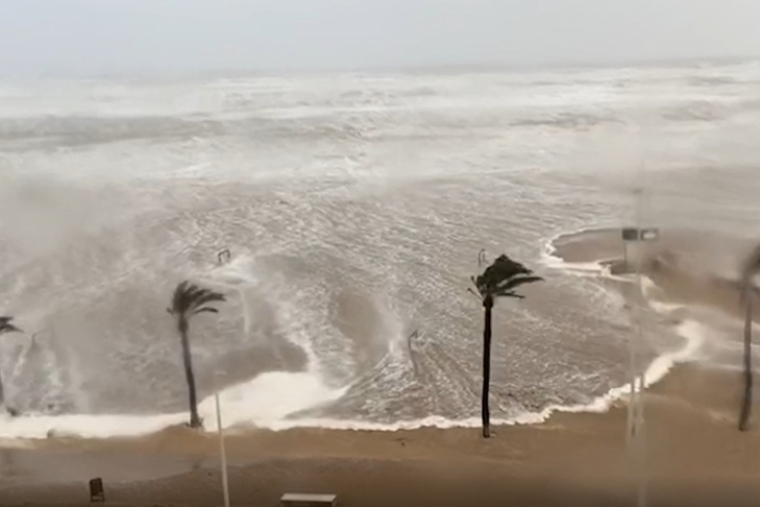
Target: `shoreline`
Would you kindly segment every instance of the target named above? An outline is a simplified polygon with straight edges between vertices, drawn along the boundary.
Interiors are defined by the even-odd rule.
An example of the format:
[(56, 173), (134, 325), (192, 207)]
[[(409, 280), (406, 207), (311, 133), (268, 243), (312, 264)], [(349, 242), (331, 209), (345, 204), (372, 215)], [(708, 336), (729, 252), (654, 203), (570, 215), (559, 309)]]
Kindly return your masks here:
[[(298, 429), (276, 432), (265, 430), (229, 435), (226, 440), (233, 504), (274, 505), (279, 495), (287, 491), (337, 492), (344, 505), (435, 505), (444, 500), (432, 483), (448, 476), (456, 487), (446, 495), (463, 502), (466, 495), (485, 495), (478, 505), (504, 505), (504, 495), (517, 494), (524, 506), (568, 505), (567, 497), (618, 499), (623, 506), (633, 501), (632, 467), (625, 445), (626, 403), (618, 402), (606, 413), (557, 413), (541, 424), (494, 427), (495, 437), (485, 442), (477, 429), (421, 429), (392, 432)], [(88, 503), (86, 484), (91, 477), (104, 477), (107, 499), (126, 505), (198, 505), (221, 501), (218, 471), (218, 440), (180, 427), (148, 437), (105, 441), (55, 440), (40, 448), (5, 450), (27, 468), (27, 477), (0, 481), (1, 504), (59, 504), (62, 496), (71, 497), (73, 506)], [(738, 374), (718, 372), (693, 364), (678, 366), (660, 383), (645, 393), (648, 472), (654, 495), (665, 505), (676, 505), (673, 489), (690, 494), (686, 484), (710, 484), (717, 503), (695, 503), (691, 505), (719, 505), (732, 490), (755, 499), (760, 495), (760, 432), (739, 433), (736, 426), (740, 388)], [(388, 483), (401, 484), (415, 495), (414, 504), (404, 491), (388, 489)], [(134, 476), (135, 468), (143, 470), (151, 478)]]

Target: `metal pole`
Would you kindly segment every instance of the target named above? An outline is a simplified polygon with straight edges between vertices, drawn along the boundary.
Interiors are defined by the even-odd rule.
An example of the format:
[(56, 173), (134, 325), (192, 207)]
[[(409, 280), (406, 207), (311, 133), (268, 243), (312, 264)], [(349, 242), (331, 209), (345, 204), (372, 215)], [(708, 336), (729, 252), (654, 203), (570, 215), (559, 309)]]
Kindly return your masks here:
[[(630, 395), (627, 414), (627, 426), (626, 441), (628, 450), (631, 455), (635, 455), (635, 447), (637, 431), (637, 417), (639, 392), (638, 385), (638, 360), (637, 356), (638, 348), (637, 337), (632, 333), (629, 337), (628, 343), (629, 347), (629, 369)], [(636, 270), (635, 268), (636, 283), (640, 291), (641, 230), (640, 195), (640, 189), (634, 189), (634, 196), (636, 197), (635, 208), (635, 223), (636, 231), (635, 246), (636, 250), (634, 251)], [(640, 309), (638, 305), (639, 295), (635, 294), (635, 291), (631, 291), (636, 304), (637, 312), (634, 318), (638, 321), (639, 317), (638, 310)], [(628, 256), (627, 243), (626, 241), (625, 259), (627, 272), (628, 266)]]
[(637, 377), (636, 370), (636, 348), (633, 334), (631, 334), (628, 341), (629, 347), (629, 375), (630, 389), (627, 416), (626, 441), (629, 451), (633, 450), (633, 444), (636, 430), (635, 426), (636, 394), (636, 381)]
[[(637, 383), (634, 417), (633, 421), (637, 468), (639, 482), (638, 487), (638, 507), (646, 507), (646, 484), (645, 453), (643, 405), (644, 374), (636, 363), (640, 354), (636, 354), (634, 365), (636, 373), (635, 383)], [(644, 241), (641, 235), (642, 207), (643, 187), (639, 187), (636, 192), (637, 197), (636, 204), (636, 226), (638, 231), (637, 244), (638, 249), (636, 261), (636, 280), (637, 286), (636, 303), (637, 337), (636, 341), (638, 352), (642, 352), (643, 346), (643, 321), (642, 300), (644, 296), (642, 281), (642, 264), (644, 252)]]
[(635, 274), (636, 288), (635, 300), (636, 314), (635, 316), (637, 329), (636, 337), (634, 341), (635, 354), (634, 355), (634, 378), (636, 397), (634, 405), (634, 417), (633, 421), (635, 436), (637, 439), (639, 427), (639, 414), (641, 402), (641, 392), (639, 355), (641, 351), (641, 344), (643, 337), (641, 325), (641, 317), (642, 313), (641, 300), (643, 296), (641, 271), (643, 252), (643, 243), (641, 235), (642, 216), (642, 188), (640, 187), (634, 191), (636, 197), (635, 210), (635, 219), (637, 231), (636, 246)]
[(218, 390), (215, 394), (215, 399), (217, 418), (218, 431), (220, 444), (221, 468), (222, 485), (224, 500), (224, 507), (230, 507), (228, 482), (227, 469), (226, 454), (222, 424), (219, 395)]

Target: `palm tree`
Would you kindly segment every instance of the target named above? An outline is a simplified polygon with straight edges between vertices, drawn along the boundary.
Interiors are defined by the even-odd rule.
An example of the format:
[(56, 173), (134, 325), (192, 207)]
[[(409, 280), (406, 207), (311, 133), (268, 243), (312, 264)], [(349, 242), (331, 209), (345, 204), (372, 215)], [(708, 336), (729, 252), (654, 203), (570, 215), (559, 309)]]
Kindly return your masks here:
[(749, 422), (751, 414), (752, 402), (753, 381), (752, 358), (752, 333), (753, 311), (753, 288), (752, 281), (754, 277), (760, 270), (760, 244), (753, 251), (744, 263), (742, 267), (742, 296), (745, 308), (744, 339), (744, 395), (739, 422), (739, 431), (747, 431), (749, 428)]
[(204, 305), (215, 302), (225, 302), (225, 295), (208, 289), (199, 287), (187, 281), (183, 281), (175, 289), (172, 300), (172, 306), (166, 310), (175, 317), (181, 341), (184, 365), (189, 394), (190, 420), (190, 427), (195, 428), (201, 427), (201, 421), (198, 414), (196, 389), (188, 334), (190, 317), (206, 312), (211, 313), (218, 313), (218, 309)]
[[(490, 438), (489, 386), (490, 380), (490, 360), (492, 325), (492, 310), (496, 298), (506, 297), (525, 299), (514, 291), (521, 285), (542, 281), (542, 277), (534, 276), (533, 271), (505, 255), (501, 255), (478, 276), (470, 278), (477, 290), (476, 294), (482, 302), (485, 314), (483, 337), (483, 378), (482, 401), (482, 415), (483, 437)], [(484, 259), (479, 253), (479, 263), (483, 263)]]
[[(7, 333), (16, 332), (22, 332), (20, 329), (11, 323), (13, 317), (3, 316), (0, 319), (0, 335)], [(0, 405), (4, 404), (4, 394), (2, 380), (0, 377)], [(16, 415), (14, 410), (9, 410), (7, 411), (13, 415)]]

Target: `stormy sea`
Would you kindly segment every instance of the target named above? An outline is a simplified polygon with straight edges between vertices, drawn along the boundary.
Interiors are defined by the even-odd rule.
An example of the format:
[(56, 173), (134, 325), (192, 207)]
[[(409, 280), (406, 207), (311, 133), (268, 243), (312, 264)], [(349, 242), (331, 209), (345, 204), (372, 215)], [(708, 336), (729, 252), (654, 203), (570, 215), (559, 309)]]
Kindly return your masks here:
[[(492, 418), (495, 423), (541, 422), (554, 410), (603, 411), (627, 391), (629, 343), (641, 316), (644, 337), (639, 345), (648, 382), (658, 381), (679, 361), (699, 361), (712, 368), (740, 369), (741, 323), (735, 307), (737, 266), (760, 235), (760, 144), (760, 62), (633, 67), (518, 71), (495, 69), (71, 80), (0, 80), (0, 315), (9, 315), (23, 332), (5, 334), (0, 341), (0, 369), (6, 404), (20, 415), (0, 415), (0, 438), (44, 438), (51, 434), (104, 438), (148, 434), (187, 421), (187, 390), (177, 329), (167, 310), (174, 287), (183, 279), (224, 293), (227, 301), (191, 320), (190, 341), (206, 430), (215, 429), (213, 392), (219, 391), (227, 426), (271, 428), (310, 427), (386, 429), (479, 425), (483, 307), (469, 291), (471, 277), (502, 252), (523, 263), (545, 279), (524, 289), (525, 300), (502, 300), (496, 305), (492, 365)], [(660, 230), (658, 242), (626, 252), (618, 230), (637, 223)], [(609, 267), (627, 255), (643, 260), (642, 294), (630, 269), (617, 274)]]

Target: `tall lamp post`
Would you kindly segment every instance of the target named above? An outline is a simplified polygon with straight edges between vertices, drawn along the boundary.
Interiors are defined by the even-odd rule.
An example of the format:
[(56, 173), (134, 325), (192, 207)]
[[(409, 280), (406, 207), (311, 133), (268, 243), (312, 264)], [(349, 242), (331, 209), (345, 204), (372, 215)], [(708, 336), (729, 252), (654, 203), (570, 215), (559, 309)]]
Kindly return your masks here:
[[(217, 425), (220, 449), (220, 459), (221, 473), (224, 507), (230, 507), (230, 501), (228, 479), (227, 469), (226, 450), (224, 438), (224, 433), (221, 412), (221, 406), (219, 394), (219, 390), (218, 386), (214, 393)], [(217, 387), (219, 384), (217, 381)]]
[(636, 247), (635, 260), (635, 281), (637, 289), (635, 300), (636, 310), (636, 333), (631, 335), (629, 342), (629, 364), (630, 398), (628, 406), (626, 439), (628, 448), (637, 465), (638, 479), (638, 488), (637, 503), (638, 507), (646, 507), (646, 479), (644, 417), (644, 409), (642, 397), (642, 393), (645, 386), (645, 373), (639, 362), (643, 352), (644, 335), (643, 330), (643, 315), (642, 302), (643, 298), (642, 269), (645, 243), (655, 241), (659, 238), (659, 230), (655, 228), (642, 228), (642, 205), (643, 189), (638, 187), (634, 192), (636, 199), (636, 226), (622, 229), (622, 238), (624, 245), (624, 256), (627, 272), (628, 256), (628, 243), (635, 243)]

